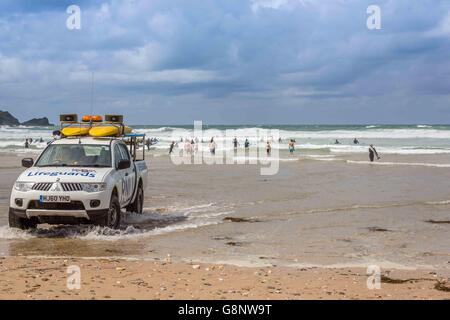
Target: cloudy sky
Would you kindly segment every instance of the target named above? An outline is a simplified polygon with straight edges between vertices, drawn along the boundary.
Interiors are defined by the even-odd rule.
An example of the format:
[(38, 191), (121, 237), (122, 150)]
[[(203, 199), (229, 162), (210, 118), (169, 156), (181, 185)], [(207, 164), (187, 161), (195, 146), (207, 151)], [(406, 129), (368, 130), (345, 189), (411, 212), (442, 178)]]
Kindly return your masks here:
[[(450, 123), (450, 0), (245, 0), (109, 0), (97, 1), (75, 0), (1, 0), (0, 5), (0, 110), (8, 110), (22, 120), (37, 116), (48, 116), (55, 122), (59, 113), (90, 113), (91, 78), (94, 74), (94, 113), (124, 113), (129, 122), (135, 124), (190, 124), (197, 119), (212, 124), (257, 124), (280, 123), (287, 124), (406, 123)], [(366, 24), (367, 6), (377, 4), (381, 10), (381, 30), (369, 30)], [(70, 30), (66, 27), (67, 7), (74, 4), (81, 8), (81, 30)]]

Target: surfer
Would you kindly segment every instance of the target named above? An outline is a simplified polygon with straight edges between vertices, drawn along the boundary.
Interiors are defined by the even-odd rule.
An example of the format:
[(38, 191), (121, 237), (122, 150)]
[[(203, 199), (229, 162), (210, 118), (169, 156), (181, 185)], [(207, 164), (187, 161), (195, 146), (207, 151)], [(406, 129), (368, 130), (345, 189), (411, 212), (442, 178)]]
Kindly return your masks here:
[(374, 156), (376, 156), (378, 161), (380, 158), (376, 150), (372, 144), (370, 144), (369, 151), (369, 156), (370, 162), (373, 162), (374, 160)]

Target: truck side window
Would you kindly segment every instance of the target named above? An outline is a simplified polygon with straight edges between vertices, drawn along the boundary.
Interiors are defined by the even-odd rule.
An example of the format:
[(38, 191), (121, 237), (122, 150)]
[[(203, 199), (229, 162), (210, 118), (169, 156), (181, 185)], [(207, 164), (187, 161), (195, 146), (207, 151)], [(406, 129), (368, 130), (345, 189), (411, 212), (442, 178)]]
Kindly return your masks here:
[(122, 159), (132, 160), (130, 158), (130, 157), (127, 147), (123, 144), (119, 144), (120, 150), (122, 154)]
[(114, 158), (115, 168), (117, 168), (119, 161), (123, 159), (122, 154), (120, 150), (119, 145), (116, 144), (114, 148)]

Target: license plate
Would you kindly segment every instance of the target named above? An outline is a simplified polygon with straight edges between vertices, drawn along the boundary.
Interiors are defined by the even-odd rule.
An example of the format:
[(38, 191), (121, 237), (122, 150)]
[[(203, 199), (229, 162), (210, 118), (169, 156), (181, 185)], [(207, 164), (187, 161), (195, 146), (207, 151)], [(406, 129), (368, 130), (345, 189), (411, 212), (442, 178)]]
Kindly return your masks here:
[(66, 203), (70, 202), (70, 196), (60, 195), (41, 195), (39, 201), (42, 203)]

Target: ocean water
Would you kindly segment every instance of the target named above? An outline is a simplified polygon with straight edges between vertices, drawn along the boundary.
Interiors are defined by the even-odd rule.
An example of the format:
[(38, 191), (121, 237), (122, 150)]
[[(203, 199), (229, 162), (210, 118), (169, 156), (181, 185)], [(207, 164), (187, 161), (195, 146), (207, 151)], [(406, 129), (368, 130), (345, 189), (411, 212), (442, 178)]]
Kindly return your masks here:
[[(203, 126), (202, 135), (194, 134), (193, 126), (174, 126), (142, 125), (140, 126), (132, 126), (137, 133), (144, 133), (149, 137), (156, 137), (159, 141), (152, 149), (166, 152), (172, 140), (178, 142), (185, 139), (197, 138), (204, 141), (203, 148), (211, 137), (215, 137), (219, 150), (232, 148), (231, 141), (236, 135), (241, 146), (248, 137), (252, 147), (263, 146), (267, 140), (273, 139), (277, 131), (282, 140), (280, 146), (274, 141), (273, 148), (287, 149), (287, 143), (289, 139), (295, 139), (297, 148), (319, 154), (366, 153), (368, 144), (374, 144), (380, 153), (414, 155), (450, 154), (450, 125), (311, 125), (235, 126), (220, 125), (216, 126)], [(54, 127), (18, 127), (0, 126), (0, 150), (19, 152), (25, 152), (24, 143), (26, 138), (32, 138), (31, 150), (38, 152), (43, 149), (51, 138), (51, 133)], [(352, 144), (355, 137), (360, 141), (359, 145)], [(335, 144), (335, 139), (339, 140), (340, 144)], [(43, 143), (38, 142), (40, 138), (44, 139)]]
[[(37, 229), (22, 231), (9, 228), (7, 217), (11, 187), (22, 170), (16, 157), (6, 152), (31, 152), (22, 146), (26, 138), (45, 139), (43, 143), (32, 143), (32, 152), (40, 152), (51, 138), (52, 128), (22, 127), (0, 127), (0, 158), (0, 255), (109, 257), (148, 259), (164, 259), (169, 255), (175, 260), (227, 263), (242, 265), (327, 266), (366, 266), (374, 263), (383, 267), (449, 269), (449, 205), (448, 182), (450, 178), (450, 126), (413, 126), (210, 126), (205, 129), (203, 137), (205, 149), (209, 139), (230, 130), (236, 130), (225, 138), (216, 138), (220, 146), (223, 141), (230, 142), (236, 135), (242, 147), (244, 139), (248, 137), (253, 146), (266, 144), (255, 134), (264, 129), (278, 130), (283, 142), (278, 147), (284, 150), (278, 155), (283, 162), (275, 176), (261, 176), (258, 165), (176, 165), (166, 156), (169, 143), (173, 140), (190, 138), (195, 134), (191, 126), (135, 126), (134, 130), (159, 139), (159, 143), (152, 147), (152, 156), (146, 158), (150, 173), (143, 214), (124, 213), (119, 231), (87, 225), (77, 226), (41, 226)], [(367, 160), (367, 145), (373, 143), (382, 155), (382, 160), (371, 164)], [(295, 139), (298, 145), (294, 156), (288, 156), (287, 139)], [(229, 217), (244, 219), (240, 222), (231, 221)], [(361, 144), (353, 145), (353, 138), (358, 138)], [(333, 145), (336, 138), (341, 145)]]

